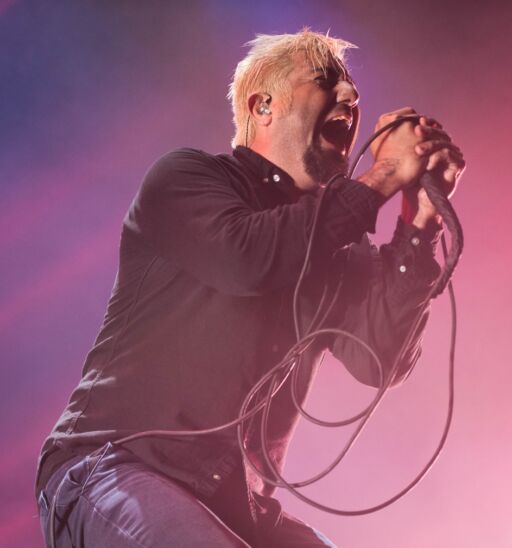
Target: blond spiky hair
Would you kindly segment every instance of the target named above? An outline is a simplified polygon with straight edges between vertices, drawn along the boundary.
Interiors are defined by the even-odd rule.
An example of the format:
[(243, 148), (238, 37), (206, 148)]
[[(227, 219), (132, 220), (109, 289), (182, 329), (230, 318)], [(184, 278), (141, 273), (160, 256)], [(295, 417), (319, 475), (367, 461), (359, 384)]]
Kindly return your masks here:
[(254, 137), (255, 128), (248, 107), (248, 100), (251, 94), (255, 93), (282, 94), (289, 105), (291, 105), (291, 91), (287, 78), (293, 67), (291, 59), (297, 52), (303, 52), (307, 61), (314, 69), (321, 69), (325, 72), (328, 67), (337, 66), (344, 70), (344, 55), (346, 50), (355, 46), (347, 41), (329, 36), (328, 32), (325, 34), (312, 32), (309, 28), (305, 28), (296, 34), (268, 35), (260, 34), (246, 44), (250, 49), (246, 57), (238, 63), (229, 89), (228, 98), (231, 102), (236, 132), (232, 142), (233, 149), (238, 145), (247, 145), (251, 143)]

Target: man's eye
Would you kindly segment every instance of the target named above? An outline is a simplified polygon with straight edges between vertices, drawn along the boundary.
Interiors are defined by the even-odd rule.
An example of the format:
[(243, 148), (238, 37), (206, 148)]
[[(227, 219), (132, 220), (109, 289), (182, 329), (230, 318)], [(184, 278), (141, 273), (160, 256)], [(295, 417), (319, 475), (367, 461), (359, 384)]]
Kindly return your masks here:
[(315, 80), (320, 87), (327, 89), (331, 89), (336, 85), (336, 81), (335, 79), (323, 76), (319, 76), (315, 78)]

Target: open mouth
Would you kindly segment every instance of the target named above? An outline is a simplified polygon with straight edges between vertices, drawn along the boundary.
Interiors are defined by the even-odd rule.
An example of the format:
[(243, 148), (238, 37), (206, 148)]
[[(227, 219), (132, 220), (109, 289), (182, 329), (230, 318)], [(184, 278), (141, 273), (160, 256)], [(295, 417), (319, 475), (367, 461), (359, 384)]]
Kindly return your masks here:
[(352, 121), (344, 116), (337, 116), (325, 122), (322, 127), (320, 132), (323, 138), (342, 152), (345, 152), (348, 147), (348, 139)]

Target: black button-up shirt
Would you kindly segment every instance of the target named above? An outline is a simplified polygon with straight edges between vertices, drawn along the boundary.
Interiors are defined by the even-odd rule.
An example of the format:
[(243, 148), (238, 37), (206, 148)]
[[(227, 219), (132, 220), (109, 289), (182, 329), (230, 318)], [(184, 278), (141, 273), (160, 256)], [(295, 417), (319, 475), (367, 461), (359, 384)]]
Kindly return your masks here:
[[(123, 222), (118, 273), (101, 330), (86, 360), (81, 379), (57, 425), (43, 446), (36, 489), (42, 488), (54, 470), (71, 457), (86, 454), (106, 443), (136, 432), (157, 429), (186, 430), (210, 428), (234, 420), (249, 389), (284, 356), (295, 340), (292, 313), (292, 294), (299, 275), (319, 195), (299, 191), (288, 174), (248, 148), (238, 147), (232, 155), (212, 155), (192, 149), (181, 149), (165, 155), (149, 171)], [(312, 266), (305, 281), (300, 310), (306, 326), (325, 287), (328, 302), (336, 299), (325, 325), (350, 331), (370, 344), (379, 355), (385, 367), (390, 367), (413, 317), (440, 270), (433, 258), (434, 235), (399, 222), (393, 241), (379, 250), (371, 246), (364, 233), (373, 231), (379, 203), (377, 193), (357, 181), (342, 179), (334, 183), (320, 216)], [(127, 448), (157, 470), (188, 485), (198, 496), (211, 497), (242, 460), (234, 428), (215, 435), (172, 438), (145, 438), (127, 444)], [(328, 347), (361, 382), (378, 385), (378, 372), (367, 353), (350, 340), (332, 337), (319, 340), (309, 353), (302, 386), (304, 393), (312, 378), (318, 353)], [(272, 455), (281, 463), (297, 417), (286, 388), (277, 396), (269, 432)], [(403, 359), (396, 382), (406, 375), (419, 355), (419, 332)], [(250, 431), (246, 443), (259, 463), (258, 434)], [(249, 477), (252, 490), (270, 493), (256, 477)], [(333, 289), (343, 276), (342, 289), (335, 299)]]

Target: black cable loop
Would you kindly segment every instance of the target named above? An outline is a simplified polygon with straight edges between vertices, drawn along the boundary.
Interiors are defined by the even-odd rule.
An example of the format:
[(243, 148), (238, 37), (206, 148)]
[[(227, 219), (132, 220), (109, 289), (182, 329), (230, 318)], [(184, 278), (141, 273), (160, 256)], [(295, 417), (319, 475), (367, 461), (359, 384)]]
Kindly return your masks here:
[[(384, 370), (380, 360), (370, 346), (360, 339), (347, 331), (331, 328), (325, 328), (313, 332), (306, 336), (293, 347), (290, 351), (291, 353), (295, 347), (300, 345), (319, 336), (328, 335), (346, 336), (351, 339), (364, 346), (373, 357), (380, 371)], [(240, 424), (237, 431), (239, 444), (245, 459), (253, 470), (266, 482), (277, 487), (285, 487), (285, 483), (278, 482), (267, 476), (252, 462), (244, 444), (244, 439), (243, 424)], [(259, 389), (263, 387), (263, 383), (259, 386), (255, 386), (246, 397), (241, 407), (240, 413), (245, 414), (251, 400)], [(319, 480), (310, 477), (310, 479), (291, 484), (292, 487), (301, 487)], [(267, 396), (263, 410), (264, 413), (270, 411), (268, 395)], [(335, 464), (331, 466), (330, 471), (339, 463), (338, 458)], [(268, 442), (262, 449), (264, 455), (267, 448)], [(324, 477), (327, 473), (321, 472), (318, 476)], [(273, 376), (275, 372), (272, 370), (268, 373)], [(375, 401), (381, 392), (380, 389), (375, 399)]]
[[(336, 464), (330, 468), (329, 472), (339, 463), (346, 454), (379, 404), (393, 380), (397, 372), (404, 355), (422, 319), (423, 313), (428, 305), (430, 293), (435, 289), (434, 285), (426, 299), (425, 304), (420, 310), (402, 345), (399, 353), (389, 374), (384, 383), (380, 386), (374, 399), (368, 407), (367, 413), (363, 416), (361, 421), (342, 452), (335, 461)], [(383, 378), (383, 370), (382, 365), (376, 354), (368, 345), (351, 334), (338, 329), (339, 334), (350, 337), (351, 338), (364, 346), (369, 351), (376, 361), (378, 365), (381, 379)], [(271, 406), (268, 397), (262, 413), (268, 417), (268, 412), (267, 407)], [(266, 445), (262, 448), (265, 456)], [(326, 473), (320, 473), (319, 476), (324, 477)], [(310, 336), (317, 336), (317, 331)], [(330, 330), (320, 330), (325, 332)]]
[[(292, 483), (287, 482), (278, 472), (268, 453), (268, 441), (266, 435), (269, 414), (271, 405), (269, 395), (267, 395), (266, 404), (263, 409), (263, 416), (260, 433), (262, 439), (266, 441), (262, 446), (262, 451), (267, 465), (278, 480), (273, 480), (272, 484), (282, 487), (286, 487), (291, 493), (296, 495), (295, 487), (301, 487), (307, 485), (324, 477), (329, 473), (341, 462), (355, 442), (366, 424), (373, 414), (392, 382), (405, 352), (410, 344), (410, 341), (419, 325), (424, 309), (421, 309), (413, 326), (403, 343), (401, 350), (385, 382), (379, 389), (376, 396), (370, 405), (369, 409), (349, 439), (342, 451), (331, 465), (330, 465), (316, 476), (308, 480)], [(373, 509), (362, 510), (361, 513), (370, 513)], [(342, 513), (346, 511), (338, 511)]]
[[(351, 516), (364, 515), (378, 511), (394, 503), (414, 488), (429, 471), (439, 456), (445, 444), (453, 417), (454, 397), (454, 367), (456, 328), (456, 308), (453, 287), (450, 281), (448, 285), (450, 296), (452, 319), (452, 324), (450, 352), (449, 387), (449, 398), (447, 415), (441, 438), (431, 458), (416, 477), (400, 491), (392, 497), (377, 505), (359, 510), (348, 510), (336, 509), (319, 503), (296, 490), (296, 483), (287, 482), (276, 469), (274, 464), (268, 454), (266, 436), (262, 435), (262, 450), (267, 465), (277, 479), (269, 483), (285, 488), (298, 498), (316, 508), (336, 515)], [(352, 446), (365, 424), (369, 419), (377, 405), (362, 422), (364, 421), (352, 435), (345, 447), (344, 451), (338, 456), (338, 463), (342, 460), (348, 450)], [(268, 404), (264, 409), (264, 421), (262, 421), (262, 430), (267, 427), (266, 420), (268, 420)], [(332, 464), (329, 471), (335, 468)], [(321, 476), (325, 477), (326, 473)]]

